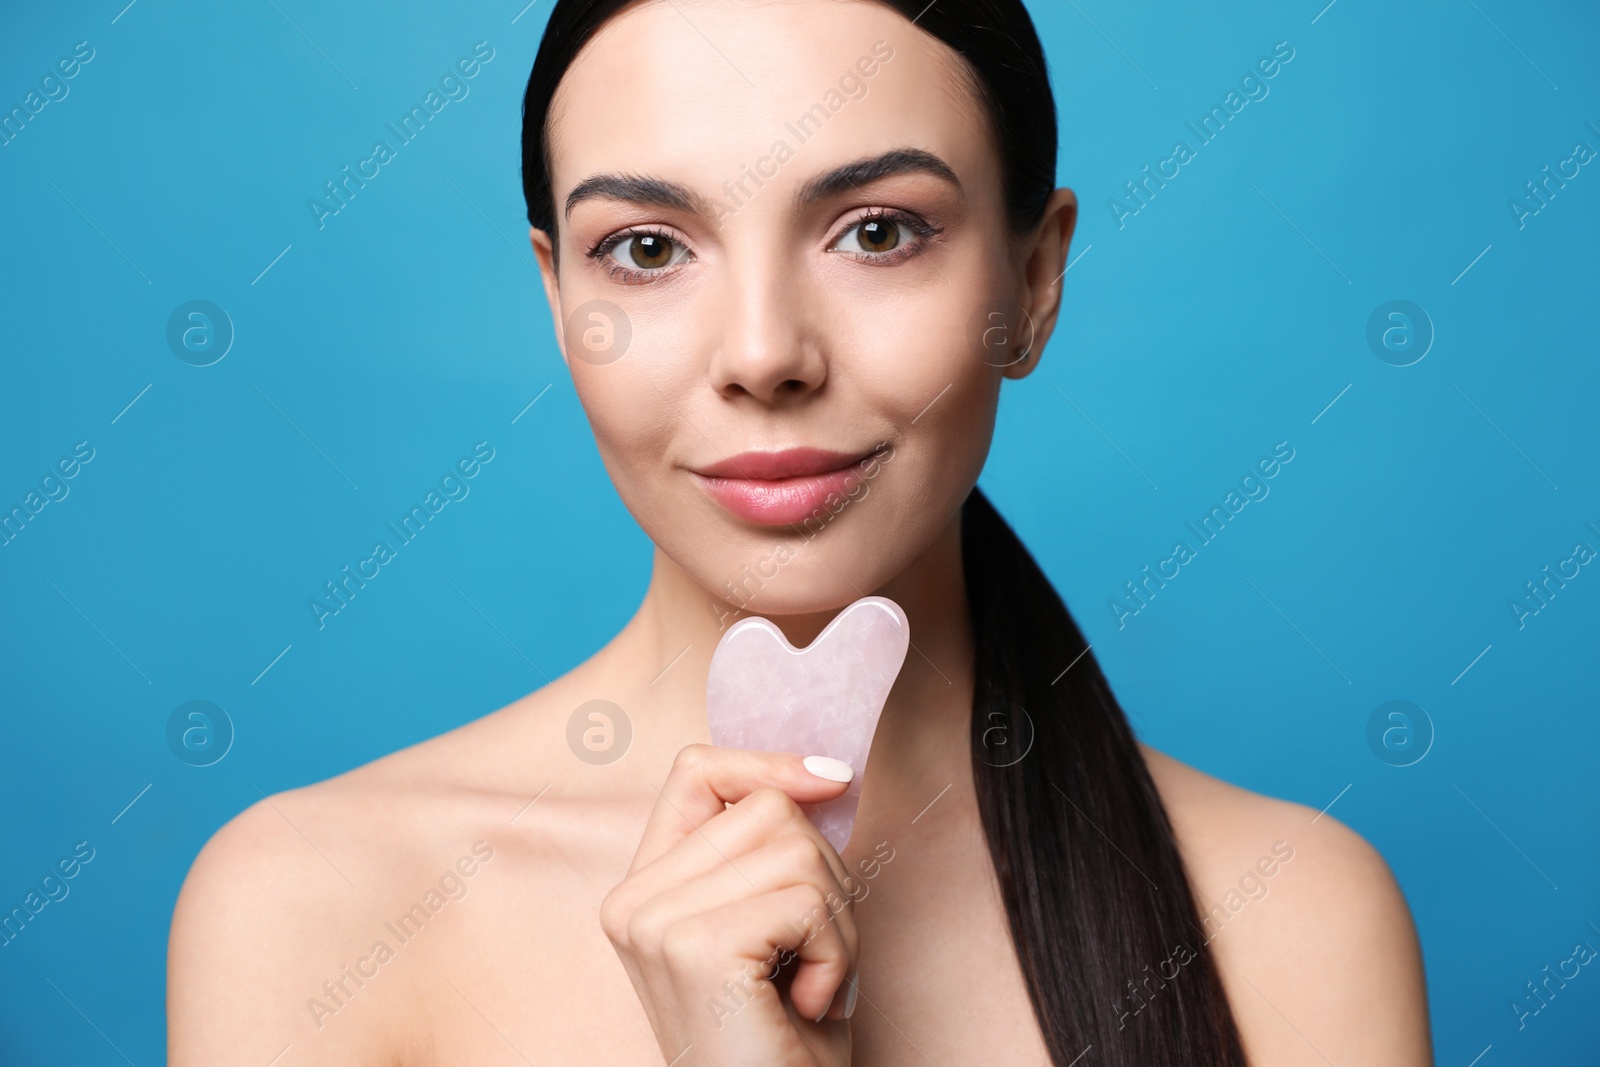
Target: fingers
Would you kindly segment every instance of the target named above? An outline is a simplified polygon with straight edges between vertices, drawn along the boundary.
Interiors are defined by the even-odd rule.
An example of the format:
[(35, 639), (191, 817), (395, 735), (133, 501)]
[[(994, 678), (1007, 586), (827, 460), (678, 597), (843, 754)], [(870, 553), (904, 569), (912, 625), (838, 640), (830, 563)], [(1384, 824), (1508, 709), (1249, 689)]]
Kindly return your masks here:
[[(673, 922), (662, 930), (658, 952), (674, 973), (693, 982), (696, 988), (687, 994), (715, 996), (740, 975), (722, 975), (706, 971), (706, 961), (736, 959), (747, 966), (746, 974), (766, 979), (773, 958), (787, 949), (801, 960), (789, 988), (789, 1000), (798, 1015), (817, 1022), (827, 1013), (856, 966), (855, 946), (846, 940), (823, 895), (807, 883), (744, 898), (714, 912), (702, 912)], [(776, 1004), (776, 990), (769, 992), (770, 1004)]]
[[(726, 1053), (715, 1062), (801, 1062), (792, 1055), (817, 1040), (848, 1042), (848, 1028), (804, 1028), (799, 1019), (845, 1018), (860, 943), (847, 886), (855, 886), (837, 852), (809, 820), (799, 805), (825, 802), (846, 793), (853, 771), (836, 760), (692, 745), (682, 750), (663, 784), (628, 874), (601, 902), (600, 925), (617, 950), (666, 1054), (696, 1042)], [(782, 984), (773, 984), (779, 966), (799, 959)], [(729, 1016), (741, 1019), (736, 1029), (723, 1030)]]
[[(664, 928), (690, 916), (727, 907), (746, 898), (798, 886), (809, 887), (826, 906), (825, 915), (835, 924), (852, 960), (858, 951), (859, 937), (853, 912), (854, 899), (842, 888), (833, 869), (823, 851), (826, 845), (805, 836), (794, 834), (770, 842), (740, 856), (736, 861), (723, 862), (693, 879), (671, 884), (659, 893), (654, 886), (638, 885), (629, 891), (643, 894), (642, 901), (634, 913), (636, 921), (646, 928)], [(798, 927), (811, 919), (797, 913), (791, 919)]]
[(642, 886), (663, 888), (684, 882), (698, 875), (733, 864), (740, 865), (745, 854), (784, 837), (798, 837), (810, 841), (823, 858), (842, 890), (855, 893), (855, 883), (839, 854), (792, 799), (775, 788), (763, 787), (730, 807), (676, 842), (667, 852), (629, 875)]
[[(680, 841), (723, 812), (728, 804), (736, 804), (762, 789), (775, 789), (799, 804), (816, 803), (841, 796), (848, 788), (847, 768), (838, 761), (815, 757), (806, 758), (786, 753), (755, 752), (695, 744), (681, 749), (665, 782), (659, 787), (657, 800), (630, 869), (630, 874), (658, 859)], [(820, 775), (807, 768), (807, 762), (824, 772)]]

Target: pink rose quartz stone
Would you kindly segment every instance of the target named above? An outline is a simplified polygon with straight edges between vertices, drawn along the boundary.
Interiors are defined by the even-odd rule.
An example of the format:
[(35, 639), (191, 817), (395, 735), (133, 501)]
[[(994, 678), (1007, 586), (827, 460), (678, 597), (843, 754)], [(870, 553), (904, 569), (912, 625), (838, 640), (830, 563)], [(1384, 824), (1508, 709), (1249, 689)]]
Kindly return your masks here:
[(882, 708), (904, 662), (909, 642), (909, 624), (901, 607), (885, 597), (869, 596), (851, 603), (804, 649), (793, 648), (775, 624), (762, 617), (745, 618), (726, 631), (714, 652), (709, 670), (707, 704), (712, 743), (721, 747), (833, 757), (850, 765), (856, 772), (845, 794), (829, 802), (802, 806), (813, 823), (836, 850), (842, 852), (852, 832), (868, 755)]

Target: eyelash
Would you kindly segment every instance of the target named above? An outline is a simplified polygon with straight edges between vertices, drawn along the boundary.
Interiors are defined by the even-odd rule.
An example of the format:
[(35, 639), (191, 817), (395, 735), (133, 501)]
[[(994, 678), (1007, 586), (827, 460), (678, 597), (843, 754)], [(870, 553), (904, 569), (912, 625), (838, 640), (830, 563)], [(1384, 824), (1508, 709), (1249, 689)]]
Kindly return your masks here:
[(898, 246), (889, 252), (874, 254), (858, 251), (844, 253), (862, 261), (881, 265), (899, 262), (926, 251), (930, 243), (943, 233), (942, 228), (914, 214), (897, 209), (883, 208), (872, 208), (848, 223), (829, 244), (829, 251), (850, 231), (870, 222), (881, 221), (903, 225), (912, 232), (914, 239), (911, 244)]
[[(850, 231), (869, 222), (880, 221), (896, 223), (904, 226), (912, 232), (915, 241), (884, 253), (844, 252), (859, 261), (880, 264), (896, 263), (926, 251), (928, 244), (943, 233), (943, 229), (911, 213), (896, 209), (873, 208), (867, 210), (840, 229), (828, 244), (829, 252)], [(662, 230), (648, 227), (630, 227), (603, 238), (587, 251), (587, 256), (597, 261), (606, 260), (615, 248), (630, 237), (643, 236), (656, 237), (676, 244), (693, 256), (685, 242)], [(611, 260), (606, 266), (608, 278), (623, 284), (642, 284), (672, 272), (675, 268), (642, 269), (626, 267)]]
[[(630, 227), (603, 238), (588, 250), (587, 255), (597, 261), (604, 261), (617, 246), (630, 237), (651, 236), (666, 240), (687, 250), (687, 244), (663, 230), (646, 227)], [(652, 270), (629, 268), (613, 261), (602, 264), (606, 267), (608, 277), (623, 284), (640, 284), (672, 271), (660, 268)]]

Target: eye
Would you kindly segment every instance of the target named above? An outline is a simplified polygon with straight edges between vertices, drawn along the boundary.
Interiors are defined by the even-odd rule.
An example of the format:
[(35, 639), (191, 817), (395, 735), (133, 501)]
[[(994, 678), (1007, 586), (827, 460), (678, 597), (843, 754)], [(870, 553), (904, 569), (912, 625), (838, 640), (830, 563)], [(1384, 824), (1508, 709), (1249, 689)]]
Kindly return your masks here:
[(621, 236), (605, 251), (612, 261), (625, 269), (634, 270), (657, 271), (672, 265), (681, 260), (687, 250), (681, 244), (664, 234), (652, 232), (641, 232)]
[(905, 224), (883, 216), (867, 217), (852, 226), (838, 239), (832, 249), (838, 251), (862, 251), (870, 253), (884, 253), (892, 251), (901, 245), (908, 235), (901, 232), (910, 230)]
[(942, 232), (939, 228), (915, 216), (901, 212), (878, 210), (857, 219), (834, 242), (829, 251), (842, 252), (867, 260), (894, 261), (923, 252), (929, 240)]

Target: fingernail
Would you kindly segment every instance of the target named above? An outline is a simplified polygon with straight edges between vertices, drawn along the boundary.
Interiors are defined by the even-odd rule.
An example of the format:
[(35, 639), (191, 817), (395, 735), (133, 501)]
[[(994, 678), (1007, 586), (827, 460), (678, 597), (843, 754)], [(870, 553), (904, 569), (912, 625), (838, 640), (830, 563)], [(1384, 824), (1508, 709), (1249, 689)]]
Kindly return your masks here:
[(848, 990), (846, 996), (843, 1016), (846, 1020), (850, 1018), (856, 1005), (858, 988), (859, 972), (857, 971), (852, 973), (848, 983)]
[(824, 756), (808, 756), (803, 761), (803, 765), (813, 775), (836, 782), (850, 782), (854, 775), (853, 767), (840, 760)]

